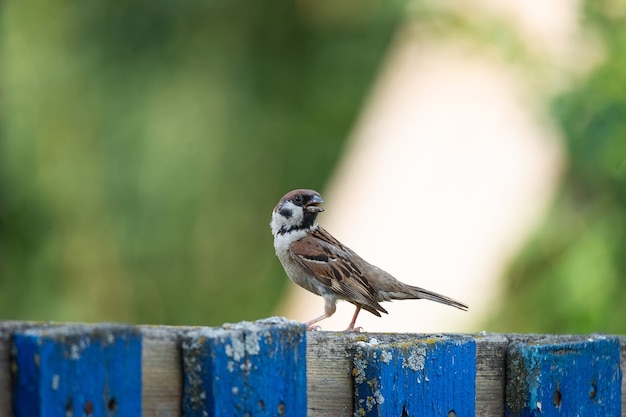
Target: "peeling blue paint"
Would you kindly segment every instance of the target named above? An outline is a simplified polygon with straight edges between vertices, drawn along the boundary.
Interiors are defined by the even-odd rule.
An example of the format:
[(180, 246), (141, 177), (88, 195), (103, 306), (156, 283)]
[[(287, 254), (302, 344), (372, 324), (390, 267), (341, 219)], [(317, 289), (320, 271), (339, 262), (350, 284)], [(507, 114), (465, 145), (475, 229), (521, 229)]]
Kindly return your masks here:
[(16, 417), (70, 417), (74, 416), (107, 417), (120, 416), (141, 417), (141, 349), (142, 345), (141, 336), (137, 328), (111, 325), (87, 326), (74, 325), (28, 330), (14, 334), (12, 351), (13, 389), (13, 409)]
[(355, 417), (372, 416), (389, 417), (412, 416), (419, 417), (442, 416), (475, 417), (476, 345), (474, 339), (463, 336), (441, 336), (406, 340), (396, 343), (380, 343), (374, 339), (367, 343), (361, 342), (357, 344), (354, 360), (353, 375), (355, 379)]
[(183, 337), (183, 364), (184, 380), (183, 413), (185, 417), (226, 416), (305, 416), (307, 412), (305, 326), (279, 317), (255, 322), (226, 325), (221, 328), (208, 328), (192, 331)]
[(619, 338), (599, 335), (588, 337), (572, 337), (565, 341), (563, 335), (558, 338), (549, 337), (531, 342), (515, 342), (508, 348), (507, 357), (506, 405), (506, 417), (552, 416), (619, 417), (621, 413), (621, 392), (620, 343)]

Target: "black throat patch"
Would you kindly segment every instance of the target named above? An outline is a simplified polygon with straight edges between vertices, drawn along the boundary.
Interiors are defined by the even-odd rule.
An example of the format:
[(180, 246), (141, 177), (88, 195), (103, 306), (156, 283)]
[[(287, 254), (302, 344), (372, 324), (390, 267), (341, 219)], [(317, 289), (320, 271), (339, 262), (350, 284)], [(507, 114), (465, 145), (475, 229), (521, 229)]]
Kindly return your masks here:
[[(285, 226), (281, 227), (278, 232), (279, 235), (283, 235), (290, 232), (294, 231), (307, 230), (311, 230), (315, 223), (317, 217), (317, 213), (310, 213), (305, 210), (303, 219), (302, 223), (296, 225), (288, 226), (290, 227)], [(288, 218), (293, 214), (290, 209), (281, 209), (280, 213), (284, 215), (282, 210), (289, 211), (290, 216), (284, 216)]]

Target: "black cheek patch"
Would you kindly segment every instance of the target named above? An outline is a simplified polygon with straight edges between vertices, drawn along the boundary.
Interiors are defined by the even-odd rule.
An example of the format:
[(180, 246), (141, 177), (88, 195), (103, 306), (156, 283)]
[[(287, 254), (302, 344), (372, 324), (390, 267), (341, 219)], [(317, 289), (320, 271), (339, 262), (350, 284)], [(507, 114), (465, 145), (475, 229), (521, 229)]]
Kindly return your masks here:
[(293, 214), (292, 210), (288, 208), (282, 207), (279, 211), (280, 214), (286, 218), (291, 218)]

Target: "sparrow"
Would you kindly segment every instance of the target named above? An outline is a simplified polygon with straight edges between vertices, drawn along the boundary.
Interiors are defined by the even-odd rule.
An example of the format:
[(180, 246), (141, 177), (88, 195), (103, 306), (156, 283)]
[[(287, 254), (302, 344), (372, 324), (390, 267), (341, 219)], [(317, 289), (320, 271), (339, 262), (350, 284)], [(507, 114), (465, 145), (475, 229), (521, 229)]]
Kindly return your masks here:
[(306, 322), (307, 330), (318, 330), (316, 323), (335, 314), (337, 300), (344, 300), (356, 305), (356, 310), (346, 331), (361, 331), (355, 325), (359, 312), (363, 309), (379, 317), (384, 313), (388, 313), (379, 303), (385, 301), (411, 299), (425, 299), (452, 306), (465, 311), (469, 309), (467, 305), (446, 296), (401, 282), (385, 271), (369, 263), (336, 239), (317, 223), (318, 214), (325, 210), (319, 205), (324, 202), (319, 193), (308, 189), (296, 189), (284, 195), (274, 208), (270, 225), (274, 240), (275, 251), (289, 279), (296, 284), (324, 299), (324, 314)]

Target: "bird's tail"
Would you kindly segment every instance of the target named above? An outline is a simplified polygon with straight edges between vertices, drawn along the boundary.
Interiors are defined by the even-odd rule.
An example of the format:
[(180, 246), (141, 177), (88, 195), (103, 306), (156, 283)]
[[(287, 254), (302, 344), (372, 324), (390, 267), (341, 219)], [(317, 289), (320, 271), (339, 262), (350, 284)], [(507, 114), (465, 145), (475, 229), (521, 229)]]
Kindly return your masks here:
[(449, 297), (425, 289), (404, 284), (401, 291), (394, 291), (388, 294), (390, 299), (425, 299), (455, 307), (462, 310), (467, 311), (469, 307), (465, 304)]

